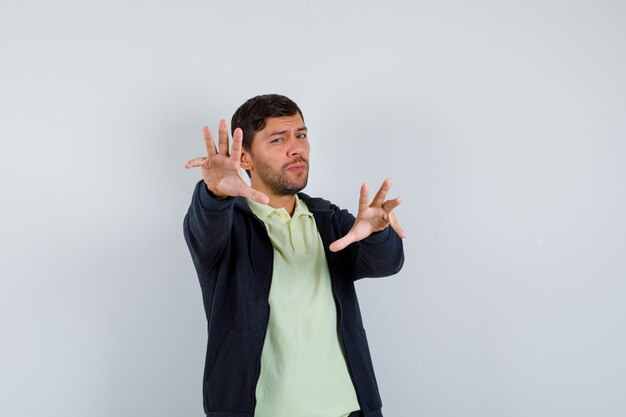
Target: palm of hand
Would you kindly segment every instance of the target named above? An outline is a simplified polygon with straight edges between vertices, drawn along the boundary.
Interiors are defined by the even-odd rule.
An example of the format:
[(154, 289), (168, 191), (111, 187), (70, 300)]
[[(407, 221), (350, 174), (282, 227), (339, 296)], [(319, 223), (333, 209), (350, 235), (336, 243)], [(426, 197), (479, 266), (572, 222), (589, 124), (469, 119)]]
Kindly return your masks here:
[(215, 194), (221, 196), (237, 196), (242, 194), (247, 186), (241, 176), (239, 161), (236, 161), (229, 157), (219, 154), (207, 157), (201, 166), (202, 170), (202, 176), (210, 190), (216, 190)]
[(369, 207), (364, 211), (359, 211), (351, 232), (353, 236), (357, 241), (365, 238), (375, 232), (384, 230), (389, 224), (389, 217), (386, 211), (381, 207)]

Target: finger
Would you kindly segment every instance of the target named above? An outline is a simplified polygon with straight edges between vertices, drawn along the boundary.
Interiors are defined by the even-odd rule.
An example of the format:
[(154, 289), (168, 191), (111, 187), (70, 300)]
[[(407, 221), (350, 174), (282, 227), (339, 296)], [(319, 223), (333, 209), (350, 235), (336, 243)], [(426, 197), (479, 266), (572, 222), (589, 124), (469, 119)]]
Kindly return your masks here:
[(231, 149), (230, 158), (239, 163), (240, 163), (242, 148), (243, 133), (241, 128), (236, 128), (233, 134), (233, 141)]
[(391, 184), (391, 180), (392, 179), (389, 178), (385, 179), (373, 200), (371, 206), (377, 207), (382, 205), (390, 188)]
[(406, 238), (406, 233), (400, 226), (395, 215), (395, 213), (391, 212), (389, 213), (390, 217), (390, 224), (391, 226), (401, 238)]
[(221, 119), (219, 123), (219, 153), (226, 156), (228, 155), (228, 132), (225, 119)]
[(204, 126), (203, 128), (203, 132), (205, 144), (206, 152), (207, 150), (207, 155), (210, 156), (215, 155), (217, 152), (215, 145), (215, 143), (210, 130), (208, 126)]
[(204, 157), (200, 157), (191, 160), (186, 163), (185, 163), (184, 167), (187, 169), (193, 168), (202, 166), (203, 164), (208, 158)]
[(368, 185), (365, 183), (362, 185), (360, 190), (359, 207), (358, 209), (359, 213), (366, 211), (369, 207), (369, 190)]
[(250, 187), (246, 186), (244, 191), (242, 192), (242, 196), (249, 198), (261, 204), (269, 204), (270, 200), (268, 196), (260, 191), (254, 189)]
[(337, 252), (343, 249), (352, 243), (356, 241), (356, 240), (352, 234), (353, 233), (348, 233), (347, 235), (333, 242), (329, 247), (330, 251), (333, 252)]
[(396, 199), (386, 201), (382, 204), (382, 208), (388, 213), (390, 212), (399, 205), (402, 201), (401, 197), (394, 198)]

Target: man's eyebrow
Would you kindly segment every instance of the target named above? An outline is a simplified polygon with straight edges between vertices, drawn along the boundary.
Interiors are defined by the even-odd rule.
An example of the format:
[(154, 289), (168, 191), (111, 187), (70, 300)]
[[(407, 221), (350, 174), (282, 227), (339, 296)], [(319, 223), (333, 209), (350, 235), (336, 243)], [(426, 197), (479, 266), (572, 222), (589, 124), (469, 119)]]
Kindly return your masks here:
[[(286, 133), (289, 131), (285, 130), (280, 130), (282, 131), (276, 131), (269, 134), (269, 136), (281, 135)], [(308, 131), (307, 127), (303, 126), (295, 130), (298, 132), (305, 131), (305, 132)]]

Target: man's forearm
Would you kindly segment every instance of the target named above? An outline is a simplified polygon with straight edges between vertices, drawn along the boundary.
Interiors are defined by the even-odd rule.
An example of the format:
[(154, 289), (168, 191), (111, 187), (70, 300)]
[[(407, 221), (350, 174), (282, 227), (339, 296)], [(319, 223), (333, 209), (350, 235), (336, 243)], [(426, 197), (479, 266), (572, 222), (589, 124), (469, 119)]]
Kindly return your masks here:
[(210, 268), (216, 257), (230, 237), (230, 231), (232, 226), (234, 198), (219, 199), (211, 195), (204, 182), (200, 181), (195, 188), (190, 207), (184, 221), (184, 235), (196, 267)]

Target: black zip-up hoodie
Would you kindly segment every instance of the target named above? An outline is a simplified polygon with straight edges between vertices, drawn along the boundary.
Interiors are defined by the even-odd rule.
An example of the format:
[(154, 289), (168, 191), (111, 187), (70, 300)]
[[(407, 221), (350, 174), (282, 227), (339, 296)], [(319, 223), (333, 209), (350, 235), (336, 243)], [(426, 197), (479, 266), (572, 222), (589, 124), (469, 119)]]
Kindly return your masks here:
[[(260, 360), (270, 312), (268, 300), (273, 270), (273, 248), (263, 222), (254, 215), (243, 198), (239, 197), (218, 200), (213, 197), (201, 180), (196, 186), (189, 210), (184, 220), (184, 234), (199, 278), (208, 325), (208, 338), (203, 385), (204, 411), (208, 417), (253, 417), (256, 403), (255, 392), (260, 370)], [(380, 277), (395, 274), (401, 269), (404, 259), (402, 241), (390, 226), (336, 253), (329, 251), (328, 246), (349, 231), (355, 220), (354, 216), (325, 200), (298, 193), (313, 215), (325, 249), (337, 309), (338, 327), (345, 350), (348, 367), (364, 417), (382, 417), (381, 402), (353, 281), (366, 277)]]

